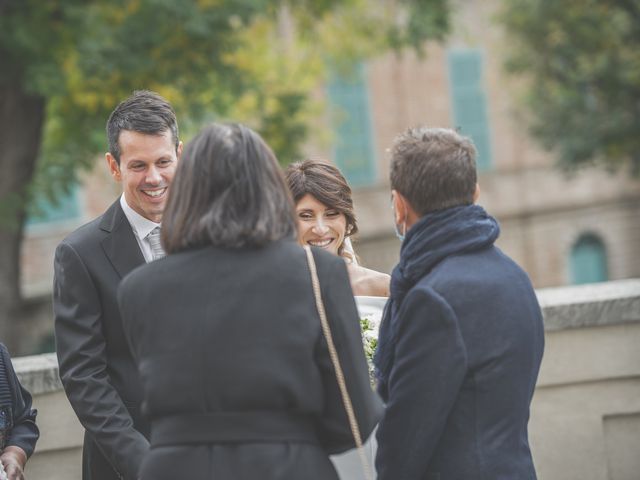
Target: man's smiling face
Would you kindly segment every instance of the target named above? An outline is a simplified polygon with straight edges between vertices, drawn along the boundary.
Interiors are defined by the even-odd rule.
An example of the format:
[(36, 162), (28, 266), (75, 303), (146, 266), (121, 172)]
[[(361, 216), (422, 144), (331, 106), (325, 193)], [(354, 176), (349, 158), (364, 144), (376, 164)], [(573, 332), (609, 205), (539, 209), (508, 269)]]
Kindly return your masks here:
[(107, 153), (106, 157), (112, 174), (117, 181), (122, 182), (125, 199), (130, 207), (144, 217), (156, 223), (160, 223), (170, 187), (182, 148), (182, 143), (179, 144), (177, 151), (169, 129), (158, 135), (141, 133), (124, 129), (119, 136), (119, 145), (121, 153), (119, 166), (112, 154)]

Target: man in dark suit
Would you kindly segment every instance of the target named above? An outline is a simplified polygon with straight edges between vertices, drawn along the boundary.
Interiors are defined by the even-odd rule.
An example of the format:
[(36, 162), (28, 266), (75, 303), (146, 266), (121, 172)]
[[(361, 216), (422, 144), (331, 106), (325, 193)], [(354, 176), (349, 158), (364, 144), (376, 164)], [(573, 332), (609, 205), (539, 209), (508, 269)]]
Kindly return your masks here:
[(139, 377), (124, 336), (116, 296), (117, 287), (124, 276), (136, 267), (163, 255), (159, 242), (159, 226), (171, 182), (182, 150), (174, 111), (167, 101), (153, 92), (138, 91), (117, 106), (107, 122), (109, 149), (106, 160), (113, 178), (123, 186), (123, 195), (101, 216), (72, 233), (57, 247), (54, 266), (54, 306), (56, 343), (61, 379), (70, 402), (85, 430), (83, 457), (83, 480), (137, 479), (141, 461), (148, 449), (148, 426), (142, 418), (140, 410), (142, 395)]
[(387, 406), (377, 433), (379, 445), (376, 462), (380, 480), (492, 480), (535, 479), (536, 475), (528, 443), (527, 427), (530, 405), (543, 352), (544, 338), (542, 317), (535, 293), (525, 272), (493, 245), (500, 232), (497, 222), (475, 203), (479, 194), (475, 163), (476, 151), (471, 141), (452, 130), (420, 128), (410, 130), (396, 138), (391, 155), (391, 176), (392, 198), (397, 233), (403, 239), (399, 262), (392, 274), (390, 299), (381, 324), (375, 363), (379, 380), (379, 392)]

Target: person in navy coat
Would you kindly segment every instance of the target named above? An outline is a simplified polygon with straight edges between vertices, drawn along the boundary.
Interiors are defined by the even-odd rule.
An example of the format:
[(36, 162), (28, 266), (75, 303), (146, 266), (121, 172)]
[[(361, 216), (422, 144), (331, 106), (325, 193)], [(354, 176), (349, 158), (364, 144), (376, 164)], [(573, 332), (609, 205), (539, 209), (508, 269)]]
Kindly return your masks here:
[(376, 465), (380, 480), (495, 480), (536, 479), (536, 474), (529, 446), (527, 429), (530, 405), (543, 353), (544, 334), (541, 310), (527, 274), (493, 244), (500, 233), (498, 223), (476, 203), (478, 192), (475, 160), (477, 152), (471, 141), (452, 130), (418, 128), (408, 130), (396, 139), (391, 154), (392, 205), (397, 233), (402, 239), (400, 259), (392, 274), (390, 299), (381, 324), (378, 350), (375, 359), (379, 391), (387, 408), (377, 431), (378, 447)]

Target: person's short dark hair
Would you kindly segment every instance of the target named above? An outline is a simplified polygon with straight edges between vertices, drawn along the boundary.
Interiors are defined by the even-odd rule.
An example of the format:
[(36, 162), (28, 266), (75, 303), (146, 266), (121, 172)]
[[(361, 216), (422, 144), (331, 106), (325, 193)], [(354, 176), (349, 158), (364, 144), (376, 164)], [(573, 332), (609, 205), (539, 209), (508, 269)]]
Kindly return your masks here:
[[(358, 230), (353, 206), (352, 191), (346, 180), (338, 168), (330, 164), (313, 160), (304, 160), (290, 165), (286, 168), (285, 177), (290, 191), (296, 204), (308, 193), (327, 207), (336, 210), (344, 215), (346, 219), (346, 236), (354, 235)], [(340, 245), (337, 253), (341, 256), (344, 245)]]
[(395, 138), (391, 151), (391, 163), (390, 176), (391, 188), (397, 191), (407, 199), (411, 206), (419, 215), (456, 206), (473, 204), (477, 180), (476, 161), (477, 152), (471, 140), (450, 129), (419, 127), (409, 129)]
[(185, 147), (172, 183), (162, 221), (162, 242), (166, 251), (171, 253), (208, 246), (233, 248), (258, 247), (288, 237), (295, 238), (295, 222), (293, 204), (275, 155), (259, 135), (247, 127), (239, 124), (213, 124), (204, 128)]
[(107, 134), (109, 151), (119, 165), (121, 153), (119, 142), (121, 130), (133, 131), (145, 134), (156, 135), (162, 135), (169, 129), (177, 152), (179, 143), (177, 119), (174, 111), (169, 102), (157, 93), (145, 90), (134, 91), (132, 95), (120, 103), (111, 114), (107, 122)]

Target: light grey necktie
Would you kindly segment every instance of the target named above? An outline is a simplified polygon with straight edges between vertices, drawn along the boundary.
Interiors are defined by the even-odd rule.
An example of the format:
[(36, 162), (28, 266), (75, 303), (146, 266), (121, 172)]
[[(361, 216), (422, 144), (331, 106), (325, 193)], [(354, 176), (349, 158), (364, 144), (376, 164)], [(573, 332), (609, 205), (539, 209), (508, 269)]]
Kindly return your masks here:
[(161, 244), (160, 233), (160, 227), (155, 227), (147, 236), (152, 251), (152, 255), (154, 260), (158, 259), (163, 258), (166, 254), (163, 249)]

